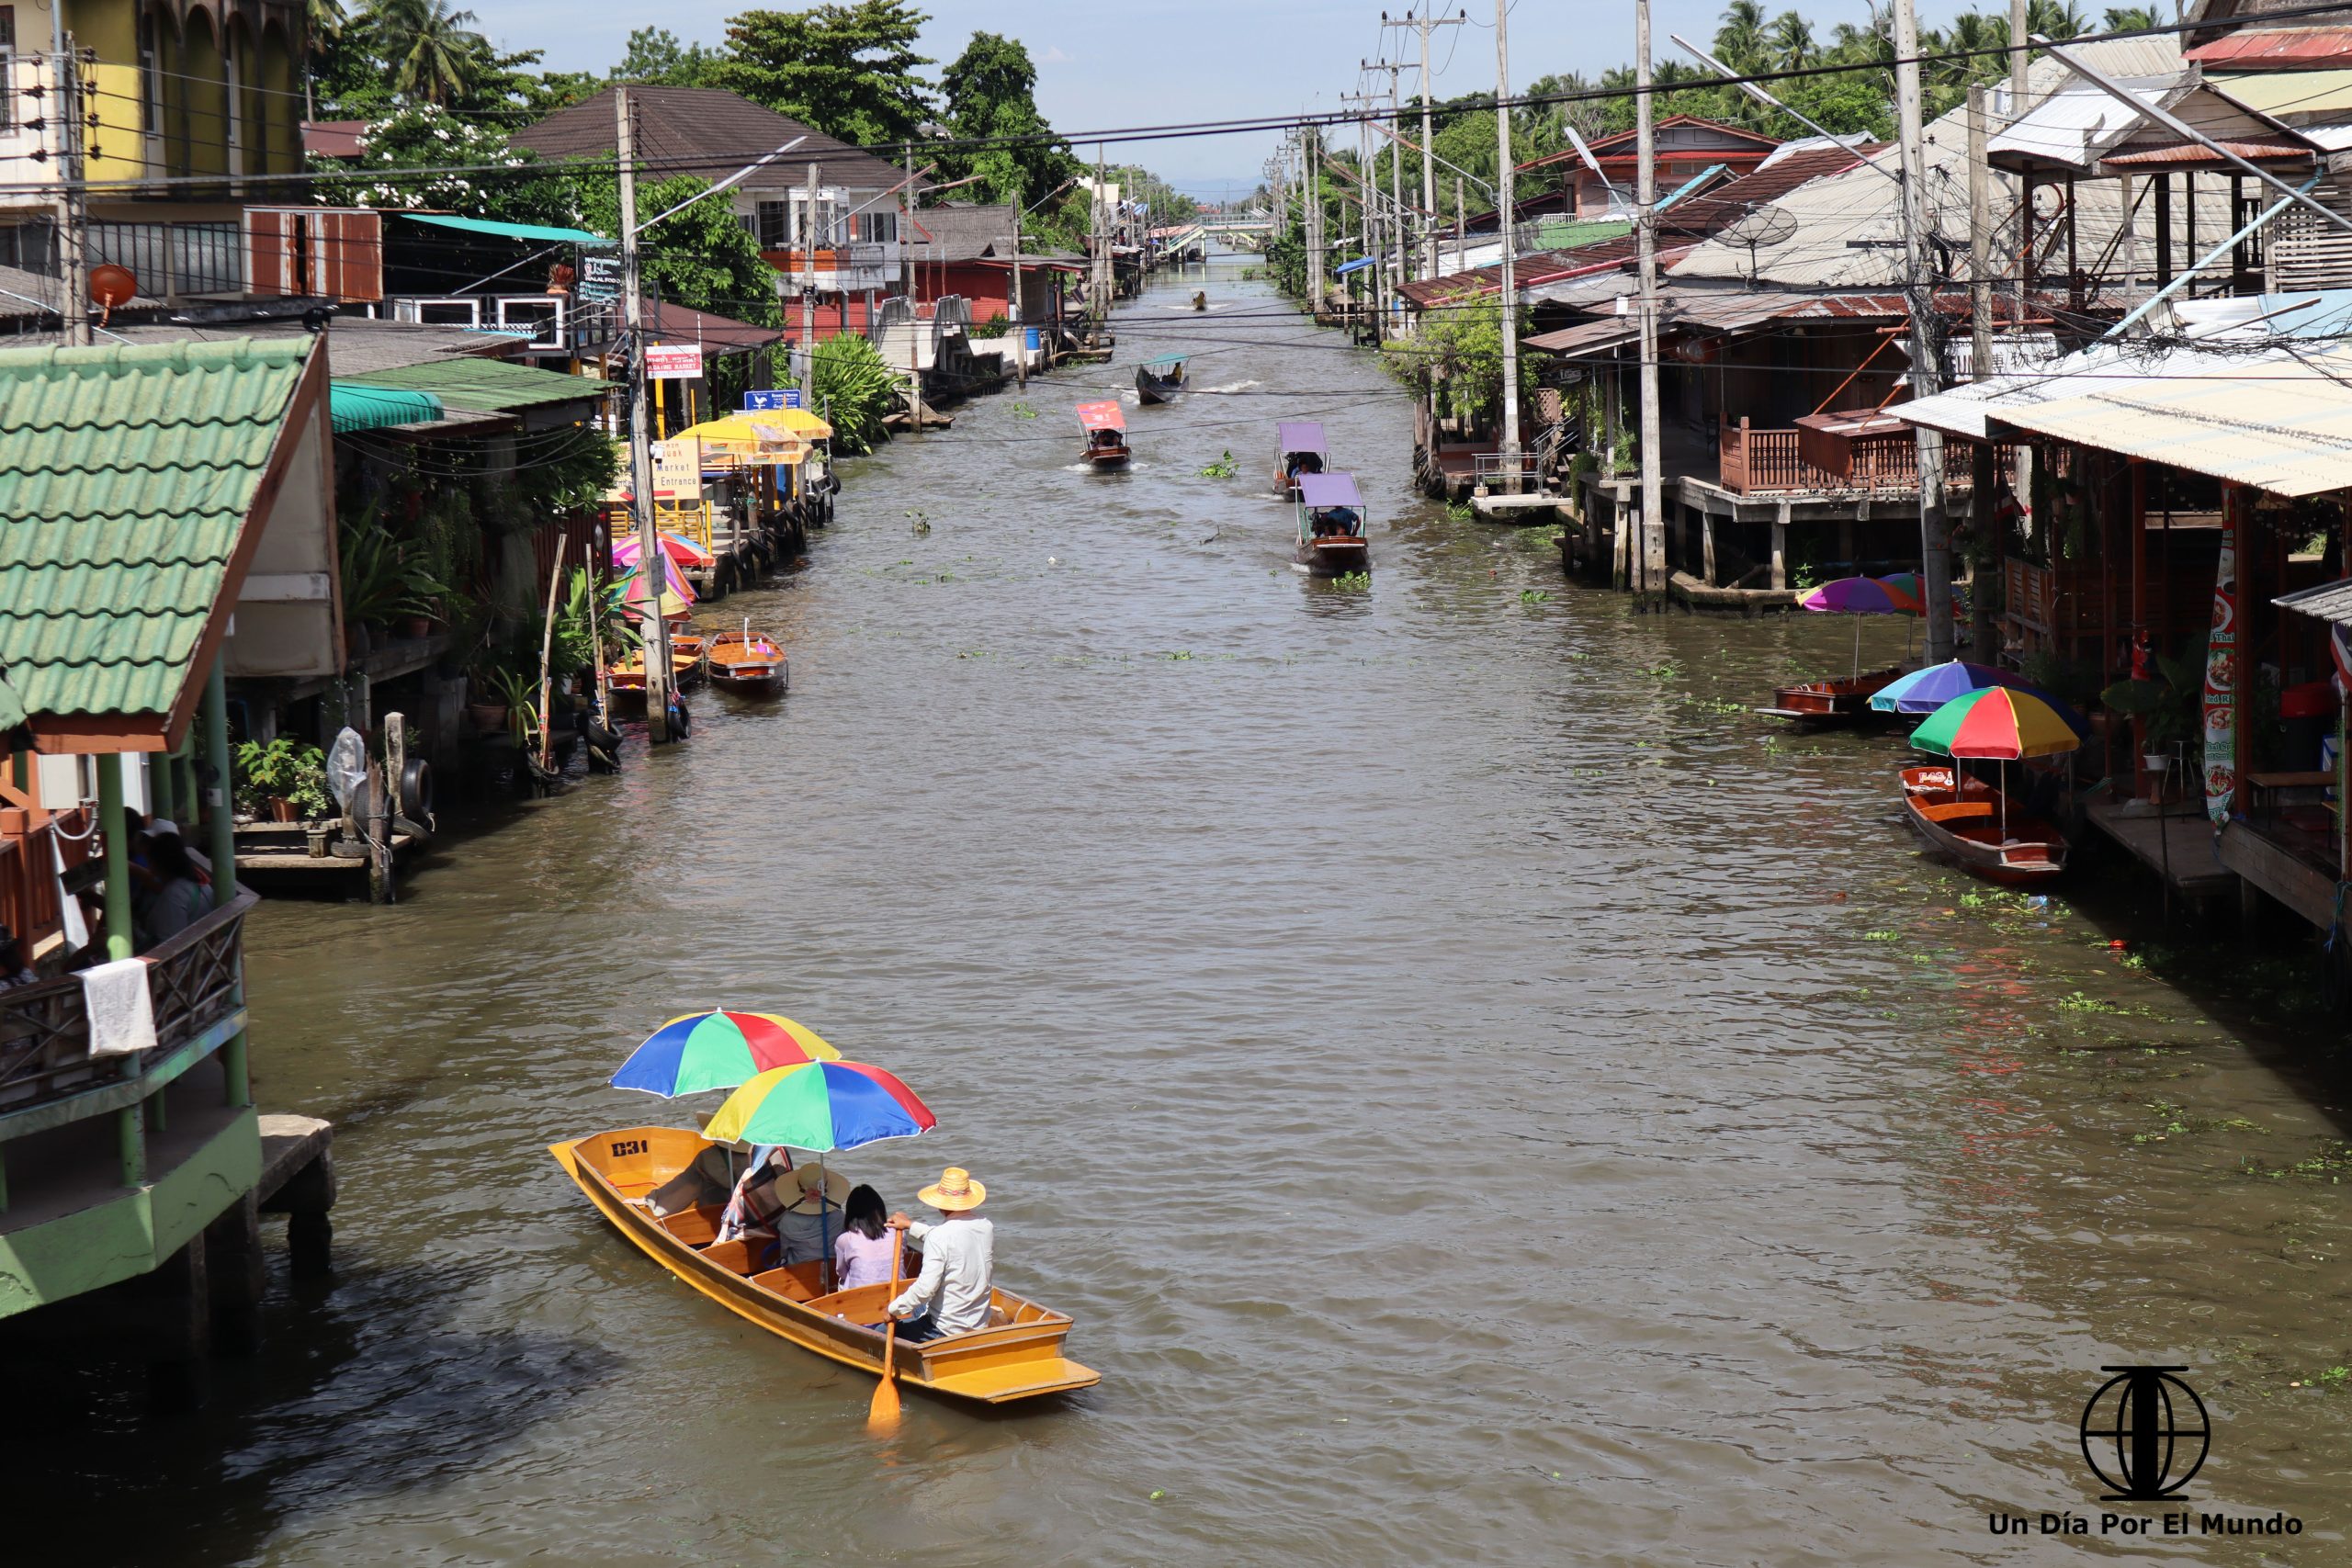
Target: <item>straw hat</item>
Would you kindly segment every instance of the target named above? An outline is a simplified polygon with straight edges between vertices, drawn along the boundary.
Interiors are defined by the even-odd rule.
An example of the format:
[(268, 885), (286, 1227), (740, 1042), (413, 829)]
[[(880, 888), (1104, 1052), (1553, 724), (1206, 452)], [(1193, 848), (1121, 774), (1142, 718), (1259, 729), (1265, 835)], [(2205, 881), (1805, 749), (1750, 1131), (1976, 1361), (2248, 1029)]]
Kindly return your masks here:
[(791, 1174), (798, 1189), (798, 1196), (789, 1208), (797, 1210), (815, 1198), (821, 1179), (827, 1199), (837, 1208), (844, 1204), (852, 1185), (840, 1172), (814, 1165), (797, 1167)]
[(918, 1194), (919, 1200), (929, 1206), (946, 1212), (958, 1212), (978, 1208), (986, 1199), (986, 1187), (962, 1168), (946, 1168), (937, 1184), (922, 1188)]

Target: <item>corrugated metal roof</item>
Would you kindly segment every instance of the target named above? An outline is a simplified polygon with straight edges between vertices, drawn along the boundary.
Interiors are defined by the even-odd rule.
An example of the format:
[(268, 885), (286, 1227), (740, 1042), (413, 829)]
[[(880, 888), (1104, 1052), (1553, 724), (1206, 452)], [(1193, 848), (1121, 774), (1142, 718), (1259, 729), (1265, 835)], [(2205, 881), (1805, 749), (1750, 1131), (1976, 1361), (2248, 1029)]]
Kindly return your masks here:
[[(2052, 94), (2033, 106), (2024, 117), (1987, 138), (1987, 155), (1996, 167), (2054, 163), (2086, 169), (2103, 150), (2141, 124), (2143, 118), (2103, 90), (2079, 85)], [(2121, 82), (2136, 101), (2160, 107), (2181, 89), (2177, 72), (2154, 78)]]
[(165, 715), (198, 672), (190, 667), (311, 346), (308, 339), (0, 352), (0, 666), (30, 715)]
[(2138, 347), (2110, 347), (2070, 356), (2041, 377), (2005, 378), (1903, 405), (1894, 410), (1908, 423), (1983, 439), (1989, 421), (2103, 450), (2134, 456), (2283, 495), (2302, 496), (2352, 486), (2352, 400), (2345, 390), (2352, 371), (2352, 345), (2290, 345), (2239, 351), (2190, 345), (2152, 355)]
[(495, 359), (453, 358), (348, 378), (368, 385), (428, 392), (454, 408), (507, 412), (601, 398), (613, 384), (597, 378), (568, 375)]
[(2338, 625), (2352, 626), (2352, 578), (2297, 591), (2273, 599), (2274, 604)]
[[(1811, 181), (1771, 205), (1793, 219), (1793, 233), (1786, 242), (1753, 248), (1716, 237), (1700, 244), (1673, 267), (1676, 277), (1732, 279), (1789, 288), (1870, 289), (1899, 287), (1905, 265), (1893, 150), (1883, 150), (1870, 160), (1886, 172), (1859, 168)], [(1954, 240), (1960, 271), (1966, 272), (1966, 114), (1962, 108), (1938, 118), (1927, 129), (1927, 193), (1938, 231)], [(2177, 41), (2167, 36), (2108, 41), (2079, 46), (2073, 51), (2103, 73), (2138, 79), (2181, 71)], [(2076, 241), (2080, 255), (2094, 259), (2105, 253), (2124, 218), (2118, 180), (2091, 180), (2076, 188)], [(2230, 230), (2227, 190), (2209, 183), (2198, 193), (2197, 231), (2224, 234)], [(2075, 81), (2062, 64), (2046, 57), (2032, 62), (2030, 79), (2034, 93), (2045, 96)], [(2143, 266), (2154, 255), (2153, 203), (2142, 202), (2137, 220)], [(2017, 197), (2013, 176), (1996, 175), (1995, 206), (2005, 212)], [(2183, 203), (2175, 203), (2176, 230), (2184, 222)]]
[(1637, 318), (1630, 315), (1604, 318), (1528, 337), (1522, 341), (1527, 347), (1566, 357), (1576, 357), (1604, 352), (1637, 341), (1641, 333)]
[[(2337, 117), (2352, 111), (2352, 68), (2270, 72), (2208, 76), (2209, 87), (2252, 111), (2267, 115), (2290, 124), (2306, 116)], [(2351, 46), (2335, 59), (2352, 59)], [(2352, 29), (2344, 29), (2346, 39), (2352, 40)]]
[(445, 415), (444, 404), (429, 393), (336, 380), (330, 385), (331, 426), (336, 435), (439, 420)]
[(2186, 57), (2211, 69), (2219, 66), (2320, 64), (2352, 57), (2352, 28), (2296, 27), (2280, 28), (2245, 28), (2187, 51)]
[(2142, 167), (2177, 168), (2183, 164), (2226, 165), (2221, 149), (2246, 161), (2258, 162), (2289, 159), (2309, 164), (2313, 149), (2300, 138), (2282, 136), (2258, 139), (2213, 138), (2208, 142), (2166, 142), (2143, 146), (2109, 154), (2101, 161), (2103, 167), (2127, 169)]

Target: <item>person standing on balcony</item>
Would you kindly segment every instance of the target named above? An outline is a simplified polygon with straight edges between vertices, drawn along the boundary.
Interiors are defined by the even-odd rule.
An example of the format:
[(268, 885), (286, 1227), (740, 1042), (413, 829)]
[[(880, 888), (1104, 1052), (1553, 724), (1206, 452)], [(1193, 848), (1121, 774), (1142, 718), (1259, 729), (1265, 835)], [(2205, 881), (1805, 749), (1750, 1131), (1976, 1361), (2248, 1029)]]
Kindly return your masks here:
[(141, 921), (151, 947), (168, 940), (209, 912), (210, 899), (177, 833), (152, 836), (147, 844), (148, 866), (154, 883), (141, 908)]

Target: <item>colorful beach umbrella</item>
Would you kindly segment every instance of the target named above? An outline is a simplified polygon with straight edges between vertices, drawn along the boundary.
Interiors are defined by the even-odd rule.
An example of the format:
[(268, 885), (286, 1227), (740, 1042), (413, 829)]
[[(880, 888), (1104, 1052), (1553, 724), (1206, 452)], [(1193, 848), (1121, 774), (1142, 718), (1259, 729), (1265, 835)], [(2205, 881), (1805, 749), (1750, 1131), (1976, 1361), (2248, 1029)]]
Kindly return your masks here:
[(1882, 575), (1873, 580), (1889, 592), (1905, 612), (1917, 615), (1924, 614), (1926, 598), (1924, 584), (1918, 573), (1906, 571)]
[(718, 1010), (673, 1018), (641, 1043), (610, 1080), (613, 1086), (674, 1097), (719, 1089), (734, 1089), (765, 1070), (840, 1059), (840, 1052), (804, 1026), (780, 1015)]
[(712, 1142), (745, 1141), (762, 1145), (779, 1144), (820, 1153), (920, 1134), (936, 1125), (936, 1118), (899, 1078), (879, 1067), (841, 1059), (773, 1068), (752, 1077), (727, 1099), (704, 1130)]
[[(695, 596), (692, 589), (678, 572), (675, 564), (665, 559), (659, 613), (665, 621), (682, 618), (690, 614)], [(634, 570), (624, 583), (620, 602), (622, 612), (632, 618), (641, 618), (646, 615), (648, 598), (651, 591), (650, 575), (642, 570)]]
[(1917, 595), (1904, 595), (1879, 579), (1857, 576), (1830, 580), (1802, 595), (1797, 602), (1799, 608), (1816, 613), (1858, 615), (1879, 614), (1917, 614), (1921, 604)]
[(1911, 744), (1921, 750), (1951, 757), (2008, 760), (2060, 754), (2075, 750), (2083, 739), (2052, 705), (2031, 694), (2001, 685), (1964, 694), (1939, 707), (1911, 736)]
[(2087, 722), (2069, 706), (2014, 671), (1975, 662), (1956, 660), (1927, 667), (1897, 678), (1871, 696), (1871, 707), (1881, 712), (1924, 715), (1932, 713), (1953, 699), (1974, 692), (2002, 686), (2027, 693), (2040, 699), (2065, 718), (2080, 738), (2087, 739), (2090, 733)]
[[(663, 531), (658, 535), (662, 549), (675, 566), (682, 568), (705, 568), (713, 564), (715, 557), (694, 541), (673, 533)], [(641, 553), (639, 541), (633, 534), (615, 540), (612, 547), (613, 564), (617, 568), (629, 569), (635, 566)]]

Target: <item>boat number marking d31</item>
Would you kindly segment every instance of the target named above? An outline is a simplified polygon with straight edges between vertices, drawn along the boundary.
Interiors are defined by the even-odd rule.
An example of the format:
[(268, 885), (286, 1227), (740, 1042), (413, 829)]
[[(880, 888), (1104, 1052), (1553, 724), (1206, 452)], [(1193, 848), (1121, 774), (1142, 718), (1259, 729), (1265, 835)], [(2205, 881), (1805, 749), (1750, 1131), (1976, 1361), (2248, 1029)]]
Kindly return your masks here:
[(616, 1157), (643, 1154), (647, 1152), (647, 1141), (642, 1139), (615, 1141), (610, 1146), (610, 1156)]

